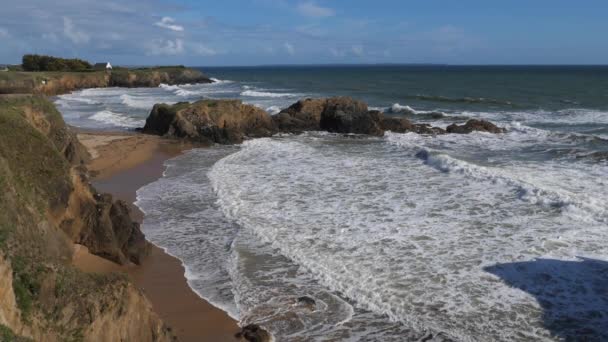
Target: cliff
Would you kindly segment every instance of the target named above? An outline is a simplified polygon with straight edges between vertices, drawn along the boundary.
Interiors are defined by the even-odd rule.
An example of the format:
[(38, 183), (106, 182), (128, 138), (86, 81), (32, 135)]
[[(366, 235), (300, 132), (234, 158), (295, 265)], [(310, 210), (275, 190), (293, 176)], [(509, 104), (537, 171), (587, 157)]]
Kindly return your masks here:
[(211, 80), (198, 70), (179, 67), (160, 67), (156, 68), (126, 69), (118, 68), (110, 72), (103, 71), (85, 72), (0, 72), (0, 94), (21, 94), (30, 93), (48, 95), (57, 95), (67, 93), (78, 89), (112, 87), (157, 87), (161, 84), (211, 83)]
[(119, 263), (138, 262), (148, 247), (138, 225), (130, 219), (126, 204), (99, 193), (89, 185), (87, 172), (83, 164), (89, 157), (52, 104), (43, 97), (26, 95), (0, 95), (0, 213), (0, 332), (46, 341), (82, 340), (109, 341), (167, 341), (173, 339), (167, 328), (151, 309), (149, 302), (124, 276), (86, 274), (71, 267), (74, 243), (84, 244), (95, 254)]

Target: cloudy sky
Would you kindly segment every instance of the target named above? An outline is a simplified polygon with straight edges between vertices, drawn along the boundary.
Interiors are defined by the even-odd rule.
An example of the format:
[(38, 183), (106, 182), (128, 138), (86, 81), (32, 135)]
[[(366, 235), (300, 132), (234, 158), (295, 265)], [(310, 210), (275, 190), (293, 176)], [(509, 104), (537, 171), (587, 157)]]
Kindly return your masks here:
[(345, 63), (439, 63), (464, 64), (608, 64), (608, 19), (608, 0), (507, 0), (503, 1), (473, 0), (255, 0), (174, 1), (154, 0), (3, 0), (0, 9), (0, 63), (18, 63), (23, 53), (49, 54), (132, 65), (177, 63), (196, 66), (231, 65)]

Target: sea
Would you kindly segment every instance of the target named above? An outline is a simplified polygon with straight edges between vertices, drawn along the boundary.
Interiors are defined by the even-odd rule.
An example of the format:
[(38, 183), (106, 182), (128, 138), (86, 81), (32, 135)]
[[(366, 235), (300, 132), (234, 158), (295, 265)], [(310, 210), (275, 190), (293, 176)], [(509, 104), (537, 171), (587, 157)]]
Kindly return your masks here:
[(263, 325), (279, 341), (608, 341), (608, 66), (500, 66), (380, 65), (376, 66), (301, 66), (201, 68), (216, 81), (211, 84), (163, 85), (157, 88), (119, 88), (87, 89), (54, 98), (67, 123), (79, 127), (106, 130), (130, 130), (143, 126), (153, 104), (235, 97), (274, 114), (298, 100), (311, 97), (352, 96), (387, 114), (441, 127), (475, 118), (489, 120), (508, 130), (503, 134), (482, 133), (437, 135), (387, 133), (378, 137), (310, 132), (299, 135), (284, 134), (246, 141), (239, 145), (195, 149), (168, 161), (162, 178), (138, 190), (136, 205), (146, 213), (143, 229), (148, 239), (183, 261), (189, 284), (198, 294), (242, 323)]

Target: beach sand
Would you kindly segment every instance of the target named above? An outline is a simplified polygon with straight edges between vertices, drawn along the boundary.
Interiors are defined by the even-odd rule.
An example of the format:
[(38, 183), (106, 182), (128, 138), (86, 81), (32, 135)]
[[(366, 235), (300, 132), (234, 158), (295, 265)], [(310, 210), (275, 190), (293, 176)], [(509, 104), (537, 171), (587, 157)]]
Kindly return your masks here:
[[(180, 261), (164, 252), (161, 248), (153, 246), (150, 255), (138, 266), (121, 266), (88, 253), (85, 246), (77, 246), (74, 261), (75, 266), (87, 272), (126, 272), (138, 287), (142, 288), (157, 314), (172, 328), (179, 341), (236, 341), (234, 335), (239, 329), (236, 321), (220, 310), (199, 297), (188, 285), (184, 275), (184, 269)], [(77, 134), (82, 143), (87, 147), (93, 159), (88, 168), (95, 176), (93, 184), (99, 191), (111, 193), (115, 198), (124, 200), (128, 203), (133, 203), (136, 198), (136, 190), (162, 176), (164, 161), (178, 155), (193, 146), (157, 137), (134, 133), (114, 133), (82, 131)], [(133, 218), (141, 223), (144, 214), (132, 204)]]

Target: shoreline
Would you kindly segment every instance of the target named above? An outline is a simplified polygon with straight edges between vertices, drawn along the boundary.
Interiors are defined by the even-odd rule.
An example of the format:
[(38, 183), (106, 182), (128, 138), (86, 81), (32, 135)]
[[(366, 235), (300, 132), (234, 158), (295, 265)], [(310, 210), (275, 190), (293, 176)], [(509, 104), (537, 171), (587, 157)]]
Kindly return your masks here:
[[(225, 341), (236, 340), (234, 336), (239, 331), (238, 322), (221, 309), (211, 304), (195, 292), (188, 284), (185, 267), (181, 261), (150, 242), (151, 248), (149, 254), (140, 265), (120, 266), (88, 253), (84, 247), (77, 248), (73, 264), (82, 270), (100, 273), (117, 272), (125, 272), (137, 287), (142, 289), (155, 311), (165, 323), (169, 325), (179, 341)], [(89, 130), (77, 130), (79, 140), (85, 145), (92, 155), (92, 159), (88, 166), (93, 176), (91, 182), (99, 191), (112, 194), (115, 199), (121, 199), (128, 203), (135, 221), (142, 223), (144, 214), (134, 203), (136, 199), (136, 191), (143, 186), (159, 179), (165, 170), (164, 162), (187, 151), (195, 146), (183, 142), (164, 139), (135, 132), (112, 132)]]

